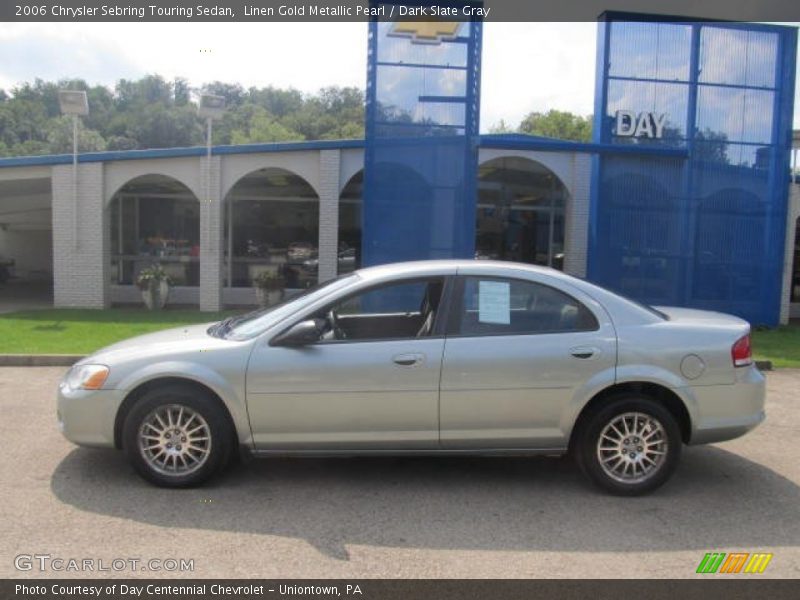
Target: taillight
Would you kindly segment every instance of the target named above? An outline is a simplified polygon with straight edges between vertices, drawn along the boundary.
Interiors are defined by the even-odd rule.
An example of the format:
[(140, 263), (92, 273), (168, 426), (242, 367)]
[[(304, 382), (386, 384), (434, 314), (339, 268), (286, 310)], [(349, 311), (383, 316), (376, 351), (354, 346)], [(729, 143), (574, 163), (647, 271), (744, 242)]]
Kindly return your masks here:
[(732, 347), (732, 358), (734, 367), (741, 367), (750, 365), (752, 362), (752, 357), (750, 335), (748, 334), (736, 341)]

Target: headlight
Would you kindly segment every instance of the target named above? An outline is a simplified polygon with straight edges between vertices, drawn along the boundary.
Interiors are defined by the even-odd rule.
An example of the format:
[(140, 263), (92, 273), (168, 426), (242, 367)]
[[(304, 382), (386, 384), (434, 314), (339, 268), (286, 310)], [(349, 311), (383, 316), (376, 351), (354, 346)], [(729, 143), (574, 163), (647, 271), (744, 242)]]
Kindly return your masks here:
[(100, 389), (107, 379), (109, 372), (108, 366), (100, 365), (86, 364), (75, 366), (69, 371), (64, 380), (64, 385), (68, 388), (74, 390), (80, 389), (91, 390), (96, 390)]

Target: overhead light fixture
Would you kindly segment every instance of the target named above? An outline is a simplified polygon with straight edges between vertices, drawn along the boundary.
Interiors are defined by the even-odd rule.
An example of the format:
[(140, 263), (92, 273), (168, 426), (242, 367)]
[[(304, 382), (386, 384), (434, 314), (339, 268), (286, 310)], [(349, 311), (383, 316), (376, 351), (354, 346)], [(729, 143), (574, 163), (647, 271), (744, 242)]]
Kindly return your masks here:
[(206, 94), (202, 94), (200, 98), (198, 109), (199, 116), (209, 119), (216, 119), (222, 117), (225, 111), (225, 98), (221, 96)]
[(60, 107), (62, 114), (84, 116), (88, 115), (89, 111), (87, 95), (85, 91), (59, 90), (58, 95)]

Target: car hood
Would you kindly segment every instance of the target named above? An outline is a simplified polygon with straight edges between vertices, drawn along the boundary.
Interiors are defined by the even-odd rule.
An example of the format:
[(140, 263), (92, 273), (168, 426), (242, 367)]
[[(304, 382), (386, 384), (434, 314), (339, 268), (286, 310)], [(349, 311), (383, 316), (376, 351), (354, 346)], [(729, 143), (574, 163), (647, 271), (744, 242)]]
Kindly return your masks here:
[(83, 359), (80, 363), (92, 363), (109, 364), (123, 360), (140, 358), (144, 356), (156, 357), (171, 354), (178, 355), (189, 352), (201, 352), (220, 347), (230, 347), (230, 341), (214, 337), (208, 334), (208, 329), (215, 322), (209, 322), (203, 324), (183, 326), (133, 337), (106, 347)]

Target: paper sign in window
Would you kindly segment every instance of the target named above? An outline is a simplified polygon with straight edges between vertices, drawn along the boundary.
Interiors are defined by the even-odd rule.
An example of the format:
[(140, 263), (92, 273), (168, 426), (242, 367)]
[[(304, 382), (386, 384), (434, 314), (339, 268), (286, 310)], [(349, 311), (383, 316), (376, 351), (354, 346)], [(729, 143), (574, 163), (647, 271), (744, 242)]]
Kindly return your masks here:
[(484, 281), (479, 281), (479, 294), (478, 298), (479, 318), (479, 323), (506, 324), (510, 324), (510, 284), (506, 282)]

